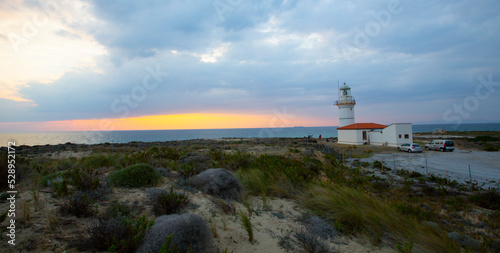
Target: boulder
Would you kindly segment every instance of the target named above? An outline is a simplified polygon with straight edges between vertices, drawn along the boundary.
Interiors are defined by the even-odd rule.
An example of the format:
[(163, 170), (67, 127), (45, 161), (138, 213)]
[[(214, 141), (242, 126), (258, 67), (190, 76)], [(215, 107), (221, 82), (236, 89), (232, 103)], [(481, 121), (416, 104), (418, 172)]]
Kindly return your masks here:
[(159, 252), (168, 237), (172, 235), (170, 247), (177, 247), (180, 252), (202, 252), (211, 252), (213, 249), (212, 235), (204, 219), (198, 215), (186, 213), (188, 214), (176, 215), (178, 214), (161, 216), (156, 218), (155, 223), (145, 237), (137, 252), (140, 253)]
[(244, 193), (244, 188), (240, 181), (235, 177), (228, 170), (220, 168), (210, 169), (206, 170), (199, 174), (193, 177), (188, 180), (188, 184), (205, 193), (225, 199), (230, 199), (238, 201), (242, 200)]
[(480, 242), (477, 240), (470, 237), (466, 235), (463, 235), (458, 232), (454, 231), (456, 232), (452, 232), (448, 233), (448, 237), (452, 240), (458, 243), (464, 247), (467, 248), (474, 249), (478, 249), (480, 246)]
[(178, 161), (182, 163), (191, 164), (189, 165), (197, 164), (201, 165), (202, 164), (209, 163), (211, 160), (209, 156), (203, 154), (197, 153), (189, 153), (186, 155), (181, 157)]

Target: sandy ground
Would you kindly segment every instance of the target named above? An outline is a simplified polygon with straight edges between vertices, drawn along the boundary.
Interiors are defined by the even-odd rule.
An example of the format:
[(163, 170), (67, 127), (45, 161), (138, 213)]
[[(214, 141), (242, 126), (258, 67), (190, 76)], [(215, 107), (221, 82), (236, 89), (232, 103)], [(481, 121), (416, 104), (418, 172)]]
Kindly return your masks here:
[(410, 169), (422, 173), (426, 173), (426, 165), (428, 173), (434, 173), (443, 176), (447, 176), (460, 182), (469, 181), (469, 166), (470, 164), (472, 180), (481, 184), (485, 183), (484, 187), (492, 187), (499, 188), (500, 178), (500, 152), (494, 152), (470, 151), (458, 150), (451, 152), (425, 151), (422, 153), (410, 153), (400, 152), (389, 154), (374, 154), (373, 157), (360, 159), (360, 161), (372, 162), (376, 160), (383, 161), (385, 166), (394, 169), (394, 162), (397, 169)]
[[(300, 246), (292, 241), (293, 249), (288, 251), (280, 246), (280, 241), (287, 236), (292, 239), (295, 232), (306, 229), (299, 219), (308, 211), (291, 199), (267, 198), (265, 204), (262, 197), (249, 197), (249, 203), (253, 213), (250, 217), (254, 233), (254, 240), (250, 243), (248, 235), (242, 224), (239, 212), (249, 213), (247, 207), (242, 203), (232, 201), (228, 202), (234, 208), (234, 212), (224, 213), (218, 203), (219, 199), (201, 192), (189, 192), (178, 187), (175, 192), (188, 194), (190, 203), (180, 213), (192, 213), (203, 217), (212, 231), (215, 246), (235, 253), (276, 252), (304, 252)], [(60, 215), (58, 211), (63, 202), (62, 198), (55, 198), (48, 187), (41, 189), (39, 204), (36, 211), (31, 207), (31, 215), (28, 222), (17, 223), (16, 236), (16, 247), (7, 246), (6, 241), (2, 240), (0, 252), (75, 252), (75, 248), (69, 247), (70, 241), (83, 235), (94, 218), (77, 218), (73, 216)], [(103, 212), (112, 200), (117, 200), (122, 203), (132, 206), (140, 213), (150, 217), (154, 216), (152, 208), (146, 200), (145, 189), (139, 189), (113, 188), (113, 192), (108, 196), (108, 200), (98, 203), (98, 211)], [(338, 235), (333, 239), (326, 241), (332, 252), (398, 252), (387, 245), (372, 245), (366, 238)], [(31, 195), (29, 189), (19, 189), (21, 193), (17, 200), (19, 204), (29, 201)], [(50, 229), (48, 218), (49, 213), (58, 221), (57, 231)], [(175, 180), (171, 178), (165, 178), (163, 184), (158, 188), (169, 189)], [(8, 209), (8, 203), (0, 203), (0, 210)], [(0, 225), (5, 228), (9, 221), (5, 221)], [(17, 215), (22, 215), (22, 210), (16, 210)]]

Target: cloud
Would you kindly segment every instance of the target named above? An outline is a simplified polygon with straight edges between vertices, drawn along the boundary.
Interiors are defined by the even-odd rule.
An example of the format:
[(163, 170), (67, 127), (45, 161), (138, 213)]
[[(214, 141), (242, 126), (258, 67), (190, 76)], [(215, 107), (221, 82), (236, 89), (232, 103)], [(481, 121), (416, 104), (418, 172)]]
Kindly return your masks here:
[[(19, 113), (2, 113), (2, 122), (112, 118), (191, 113), (272, 114), (273, 110), (286, 107), (288, 112), (303, 118), (331, 119), (331, 125), (335, 125), (339, 116), (333, 104), (337, 95), (337, 81), (349, 83), (357, 100), (356, 115), (358, 121), (413, 121), (442, 121), (444, 112), (475, 93), (479, 76), (492, 74), (494, 80), (500, 80), (500, 35), (494, 31), (500, 24), (500, 5), (491, 0), (478, 3), (468, 0), (448, 2), (436, 1), (425, 2), (401, 0), (398, 11), (391, 11), (388, 1), (282, 1), (274, 0), (252, 1), (170, 1), (149, 0), (145, 1), (89, 1), (79, 7), (61, 6), (70, 21), (49, 32), (55, 38), (64, 39), (66, 47), (75, 46), (50, 62), (58, 67), (58, 74), (47, 80), (25, 70), (34, 78), (26, 79), (17, 86), (19, 95), (31, 102), (0, 101)], [(500, 121), (500, 116), (491, 109), (500, 107), (498, 90), (482, 103), (469, 119), (490, 119)], [(62, 66), (63, 59), (79, 52), (91, 56), (84, 61)], [(161, 82), (150, 75), (157, 69), (169, 75), (161, 76)], [(214, 6), (215, 2), (227, 3), (223, 13)], [(28, 54), (19, 64), (31, 67)], [(79, 11), (85, 11), (85, 16), (69, 19)], [(150, 90), (143, 81), (149, 75)], [(98, 54), (94, 48), (101, 48)]]

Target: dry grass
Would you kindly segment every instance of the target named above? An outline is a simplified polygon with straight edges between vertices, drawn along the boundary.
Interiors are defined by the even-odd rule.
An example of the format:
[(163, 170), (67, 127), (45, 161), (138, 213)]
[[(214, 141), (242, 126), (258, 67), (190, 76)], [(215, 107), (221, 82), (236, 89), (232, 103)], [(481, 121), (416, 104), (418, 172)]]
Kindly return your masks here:
[(393, 243), (404, 241), (410, 241), (415, 243), (415, 247), (418, 252), (458, 252), (460, 247), (449, 239), (444, 232), (426, 225), (423, 225), (413, 218), (399, 213), (388, 203), (366, 193), (349, 187), (340, 187), (333, 184), (331, 187), (323, 186), (317, 186), (313, 187), (306, 193), (299, 197), (305, 206), (330, 221), (334, 221), (338, 229), (346, 233), (356, 234), (360, 233), (369, 237), (375, 243), (386, 241)]

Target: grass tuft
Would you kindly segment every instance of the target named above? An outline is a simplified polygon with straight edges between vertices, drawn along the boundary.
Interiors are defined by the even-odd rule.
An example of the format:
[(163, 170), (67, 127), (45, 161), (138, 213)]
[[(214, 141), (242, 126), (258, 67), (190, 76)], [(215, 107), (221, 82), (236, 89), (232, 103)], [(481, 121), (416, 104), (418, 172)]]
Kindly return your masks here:
[(252, 242), (253, 240), (253, 230), (251, 222), (249, 216), (247, 215), (242, 211), (240, 211), (240, 217), (242, 221), (242, 224), (245, 230), (246, 230), (249, 237), (249, 241)]
[(143, 187), (154, 186), (158, 184), (161, 180), (161, 176), (159, 172), (152, 166), (148, 164), (136, 164), (125, 168), (120, 169), (108, 176), (109, 180), (114, 184), (118, 186), (127, 187)]
[(156, 189), (149, 189), (145, 192), (153, 206), (153, 211), (156, 216), (173, 214), (178, 212), (182, 208), (187, 205), (189, 201), (187, 196), (183, 194), (178, 194), (174, 192), (173, 187), (171, 187), (170, 192), (155, 188)]

